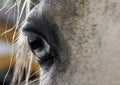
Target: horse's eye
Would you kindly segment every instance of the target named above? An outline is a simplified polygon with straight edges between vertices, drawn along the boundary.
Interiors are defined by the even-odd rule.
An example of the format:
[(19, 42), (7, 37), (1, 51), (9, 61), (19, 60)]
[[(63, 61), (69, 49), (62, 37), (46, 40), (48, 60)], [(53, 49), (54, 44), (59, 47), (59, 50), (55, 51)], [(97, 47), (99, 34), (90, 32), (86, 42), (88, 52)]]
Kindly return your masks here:
[(31, 32), (29, 32), (28, 35), (28, 43), (34, 55), (38, 57), (41, 57), (47, 54), (48, 53), (49, 53), (50, 48), (46, 40), (39, 35), (35, 33)]

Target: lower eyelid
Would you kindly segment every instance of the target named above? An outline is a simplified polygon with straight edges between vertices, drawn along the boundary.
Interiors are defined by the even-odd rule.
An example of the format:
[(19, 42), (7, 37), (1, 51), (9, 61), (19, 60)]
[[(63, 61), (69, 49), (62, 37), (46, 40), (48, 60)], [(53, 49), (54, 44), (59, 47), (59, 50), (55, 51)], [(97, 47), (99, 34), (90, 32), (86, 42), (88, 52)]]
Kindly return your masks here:
[(39, 49), (34, 50), (34, 54), (38, 57), (41, 57), (49, 53), (50, 53), (50, 46), (45, 42), (47, 41), (43, 40), (44, 42), (44, 48), (42, 50), (38, 48)]

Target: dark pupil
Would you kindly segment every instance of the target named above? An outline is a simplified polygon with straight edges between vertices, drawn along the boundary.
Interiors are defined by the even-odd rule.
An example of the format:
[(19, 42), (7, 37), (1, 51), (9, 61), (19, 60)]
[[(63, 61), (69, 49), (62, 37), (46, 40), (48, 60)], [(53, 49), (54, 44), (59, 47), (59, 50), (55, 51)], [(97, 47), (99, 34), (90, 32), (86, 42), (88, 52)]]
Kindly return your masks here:
[(34, 50), (38, 48), (42, 50), (44, 47), (44, 43), (42, 39), (40, 38), (35, 40), (31, 42), (29, 42), (29, 43), (33, 51)]

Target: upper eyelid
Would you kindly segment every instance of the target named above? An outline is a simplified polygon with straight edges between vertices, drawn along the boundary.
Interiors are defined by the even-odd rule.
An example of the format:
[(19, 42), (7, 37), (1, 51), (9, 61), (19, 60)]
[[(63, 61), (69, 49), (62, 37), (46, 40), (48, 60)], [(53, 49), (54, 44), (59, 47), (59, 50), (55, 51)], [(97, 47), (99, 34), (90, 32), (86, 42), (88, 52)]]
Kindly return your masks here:
[(31, 27), (28, 27), (22, 30), (24, 33), (30, 32), (37, 33), (38, 33), (38, 30)]
[(28, 32), (32, 32), (35, 33), (40, 34), (40, 33), (35, 27), (32, 23), (27, 22), (22, 28), (22, 33), (23, 31), (26, 35)]
[(37, 34), (43, 38), (47, 41), (47, 40), (42, 34), (44, 33), (42, 33), (34, 27), (31, 25), (29, 24), (25, 24), (27, 25), (22, 28), (23, 33), (27, 36), (29, 36), (29, 32), (31, 32)]

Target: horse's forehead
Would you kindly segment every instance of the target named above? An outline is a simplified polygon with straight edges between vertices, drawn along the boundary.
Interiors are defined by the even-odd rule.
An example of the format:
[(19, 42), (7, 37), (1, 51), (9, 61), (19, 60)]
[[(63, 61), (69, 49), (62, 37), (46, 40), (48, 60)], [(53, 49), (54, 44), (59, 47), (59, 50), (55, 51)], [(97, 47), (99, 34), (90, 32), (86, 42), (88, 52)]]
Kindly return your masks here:
[[(43, 8), (43, 12), (45, 9), (46, 16), (50, 15), (53, 16), (55, 16), (53, 17), (59, 21), (55, 21), (57, 24), (57, 22), (60, 23), (60, 22), (64, 23), (65, 21), (65, 19), (67, 19), (69, 23), (71, 20), (70, 21), (71, 16), (73, 20), (73, 18), (76, 18), (77, 22), (79, 20), (83, 20), (83, 18), (88, 20), (87, 18), (90, 18), (89, 21), (91, 20), (92, 22), (90, 23), (92, 23), (94, 22), (90, 19), (96, 19), (96, 21), (100, 21), (104, 18), (105, 18), (104, 21), (106, 18), (106, 21), (113, 20), (117, 23), (119, 16), (119, 9), (120, 9), (119, 5), (120, 1), (104, 0), (101, 1), (97, 0), (89, 1), (91, 0), (73, 0), (75, 1), (67, 0), (40, 0), (39, 4), (41, 4), (42, 1), (45, 1), (45, 4)], [(76, 23), (83, 23), (79, 21), (79, 22)], [(37, 7), (40, 8), (40, 6)], [(39, 10), (40, 9), (36, 10), (39, 11)], [(64, 22), (61, 21), (64, 20)], [(75, 23), (74, 21), (73, 23)]]

